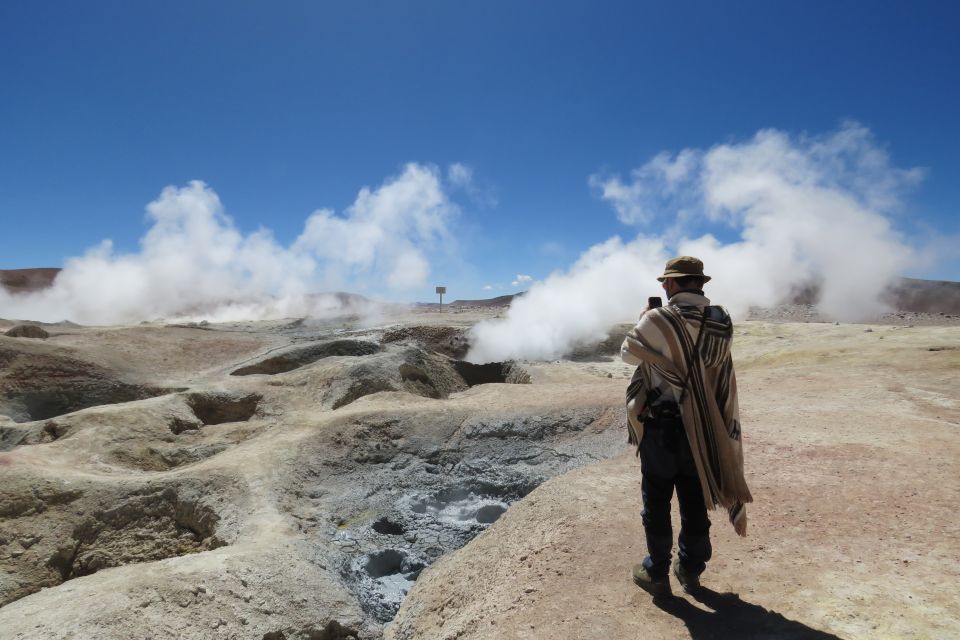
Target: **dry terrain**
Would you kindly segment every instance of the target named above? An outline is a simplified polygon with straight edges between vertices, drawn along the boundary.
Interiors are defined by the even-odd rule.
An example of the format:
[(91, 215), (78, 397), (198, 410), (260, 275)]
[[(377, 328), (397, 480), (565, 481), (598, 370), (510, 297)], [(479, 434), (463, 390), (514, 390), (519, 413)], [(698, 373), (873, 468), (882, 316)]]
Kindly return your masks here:
[(387, 638), (918, 638), (960, 638), (960, 525), (955, 512), (960, 473), (960, 328), (741, 323), (737, 346), (748, 475), (756, 501), (750, 508), (750, 536), (739, 540), (720, 513), (714, 519), (714, 558), (702, 580), (707, 589), (696, 597), (682, 595), (660, 604), (631, 584), (629, 567), (643, 557), (638, 463), (630, 452), (549, 481), (512, 508), (481, 537), (426, 570), (403, 605)]
[[(46, 338), (0, 336), (0, 638), (81, 638), (481, 638), (960, 638), (960, 527), (954, 511), (960, 473), (960, 329), (946, 319), (869, 325), (753, 320), (738, 324), (736, 347), (748, 475), (756, 501), (750, 508), (750, 537), (738, 539), (720, 514), (714, 520), (715, 558), (704, 577), (704, 593), (655, 603), (629, 580), (630, 565), (643, 557), (638, 463), (626, 446), (621, 407), (629, 368), (613, 357), (622, 327), (604, 344), (577, 347), (569, 358), (547, 363), (517, 362), (478, 367), (462, 362), (468, 326), (503, 309), (479, 307), (463, 311), (411, 310), (390, 318), (91, 328), (45, 324)], [(17, 323), (0, 320), (0, 335)]]

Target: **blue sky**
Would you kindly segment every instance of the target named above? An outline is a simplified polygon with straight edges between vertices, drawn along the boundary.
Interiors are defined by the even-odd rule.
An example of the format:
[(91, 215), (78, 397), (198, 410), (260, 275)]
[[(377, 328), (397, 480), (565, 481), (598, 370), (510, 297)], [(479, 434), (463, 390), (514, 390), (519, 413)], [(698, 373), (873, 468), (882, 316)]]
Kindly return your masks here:
[[(5, 2), (0, 5), (0, 268), (55, 266), (110, 237), (117, 252), (135, 252), (149, 225), (143, 210), (166, 187), (201, 180), (214, 190), (241, 232), (268, 227), (282, 246), (295, 242), (309, 214), (320, 208), (347, 211), (364, 185), (375, 189), (412, 162), (435, 167), (440, 176), (455, 162), (473, 169), (470, 189), (448, 189), (459, 211), (449, 224), (458, 248), (453, 256), (433, 247), (429, 285), (403, 294), (411, 298), (429, 299), (433, 284), (446, 283), (453, 297), (479, 297), (510, 291), (518, 273), (539, 279), (572, 263), (580, 253), (616, 234), (628, 239), (667, 224), (661, 216), (649, 227), (623, 224), (589, 179), (592, 175), (626, 175), (658, 154), (746, 140), (769, 127), (793, 136), (830, 134), (851, 119), (867, 129), (897, 169), (924, 168), (924, 179), (906, 192), (892, 224), (913, 243), (960, 236), (960, 86), (959, 4), (947, 2), (363, 2)], [(937, 259), (907, 274), (960, 280), (960, 257), (943, 247)], [(722, 240), (737, 235), (734, 229), (713, 227)]]

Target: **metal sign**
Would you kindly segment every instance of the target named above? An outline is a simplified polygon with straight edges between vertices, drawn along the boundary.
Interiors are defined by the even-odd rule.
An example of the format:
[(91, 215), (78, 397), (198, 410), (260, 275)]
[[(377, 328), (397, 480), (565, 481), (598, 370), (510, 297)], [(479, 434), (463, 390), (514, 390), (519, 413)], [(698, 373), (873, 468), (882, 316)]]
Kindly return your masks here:
[(437, 286), (436, 289), (436, 293), (441, 295), (446, 293), (446, 287), (441, 286)]

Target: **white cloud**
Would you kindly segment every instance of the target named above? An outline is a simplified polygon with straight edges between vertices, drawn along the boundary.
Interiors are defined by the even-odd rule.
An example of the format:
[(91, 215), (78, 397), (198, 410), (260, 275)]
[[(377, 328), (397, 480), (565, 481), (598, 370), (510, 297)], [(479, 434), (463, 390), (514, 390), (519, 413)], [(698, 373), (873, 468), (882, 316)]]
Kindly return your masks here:
[(413, 163), (375, 189), (362, 188), (353, 204), (341, 216), (325, 208), (308, 217), (302, 233), (288, 248), (278, 243), (268, 229), (245, 234), (238, 230), (215, 192), (200, 180), (181, 188), (168, 187), (146, 208), (151, 225), (137, 254), (116, 254), (109, 240), (66, 262), (53, 287), (31, 295), (10, 295), (0, 291), (0, 306), (7, 317), (54, 321), (68, 319), (87, 324), (122, 323), (162, 317), (183, 316), (231, 319), (329, 312), (330, 299), (307, 295), (315, 291), (340, 289), (369, 290), (375, 295), (425, 285), (430, 272), (430, 255), (437, 247), (451, 243), (450, 225), (457, 208), (448, 198), (436, 168)]
[(453, 163), (448, 168), (448, 180), (452, 186), (460, 188), (467, 188), (471, 187), (473, 178), (473, 169), (470, 167), (461, 163)]
[(487, 291), (492, 290), (494, 287), (491, 285), (487, 284), (482, 287), (482, 290)]
[(495, 189), (489, 185), (478, 185), (474, 177), (474, 171), (472, 167), (461, 163), (452, 163), (447, 170), (447, 180), (451, 187), (463, 191), (474, 205), (481, 208), (495, 208), (498, 203)]
[(543, 256), (556, 257), (566, 254), (566, 249), (562, 243), (555, 241), (547, 241), (540, 244), (539, 251)]
[(643, 166), (632, 171), (630, 183), (623, 183), (618, 175), (606, 178), (596, 174), (590, 177), (588, 182), (594, 188), (598, 190), (601, 198), (611, 203), (615, 210), (618, 218), (624, 224), (643, 225), (652, 221), (662, 207), (665, 199), (678, 196), (679, 187), (687, 182), (694, 171), (697, 163), (698, 152), (691, 150), (684, 150), (674, 156), (667, 153), (660, 153)]
[(455, 209), (444, 192), (436, 169), (422, 165), (409, 164), (401, 175), (388, 181), (376, 190), (362, 188), (355, 201), (342, 217), (326, 209), (317, 211), (308, 218), (303, 232), (291, 248), (296, 252), (314, 255), (321, 259), (322, 281), (329, 287), (345, 287), (359, 274), (379, 274), (387, 279), (392, 288), (408, 288), (425, 284), (429, 271), (425, 250), (442, 240), (451, 241), (448, 225)]
[[(707, 150), (687, 149), (675, 155), (661, 154), (631, 173), (631, 182), (593, 177), (591, 182), (614, 208), (621, 221), (639, 224), (657, 221), (663, 233), (623, 243), (617, 237), (590, 249), (565, 273), (553, 275), (513, 303), (504, 320), (483, 323), (474, 329), (474, 347), (468, 357), (476, 361), (512, 358), (551, 358), (563, 353), (579, 340), (597, 338), (614, 323), (632, 320), (648, 295), (659, 295), (657, 277), (669, 255), (698, 255), (713, 278), (706, 293), (741, 318), (750, 305), (774, 305), (788, 298), (795, 289), (813, 284), (821, 288), (820, 310), (839, 319), (865, 318), (882, 310), (880, 296), (887, 284), (916, 260), (916, 251), (894, 230), (891, 220), (902, 208), (902, 192), (922, 178), (922, 170), (895, 168), (868, 130), (850, 122), (829, 135), (793, 137), (777, 130), (763, 130), (745, 142), (719, 145)], [(697, 235), (697, 228), (703, 221), (727, 224), (738, 237), (727, 244), (708, 234)]]
[(518, 274), (515, 280), (512, 281), (511, 284), (516, 287), (517, 286), (522, 286), (528, 284), (533, 281), (532, 276), (523, 274)]

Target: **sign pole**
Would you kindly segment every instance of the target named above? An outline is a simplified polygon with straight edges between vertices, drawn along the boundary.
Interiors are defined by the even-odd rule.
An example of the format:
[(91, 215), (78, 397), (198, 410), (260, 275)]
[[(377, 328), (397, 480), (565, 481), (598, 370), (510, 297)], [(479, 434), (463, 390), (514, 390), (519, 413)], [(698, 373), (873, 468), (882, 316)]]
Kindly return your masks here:
[(442, 312), (442, 298), (444, 293), (446, 293), (446, 287), (444, 286), (437, 286), (436, 289), (436, 293), (439, 294), (440, 304), (439, 311)]

